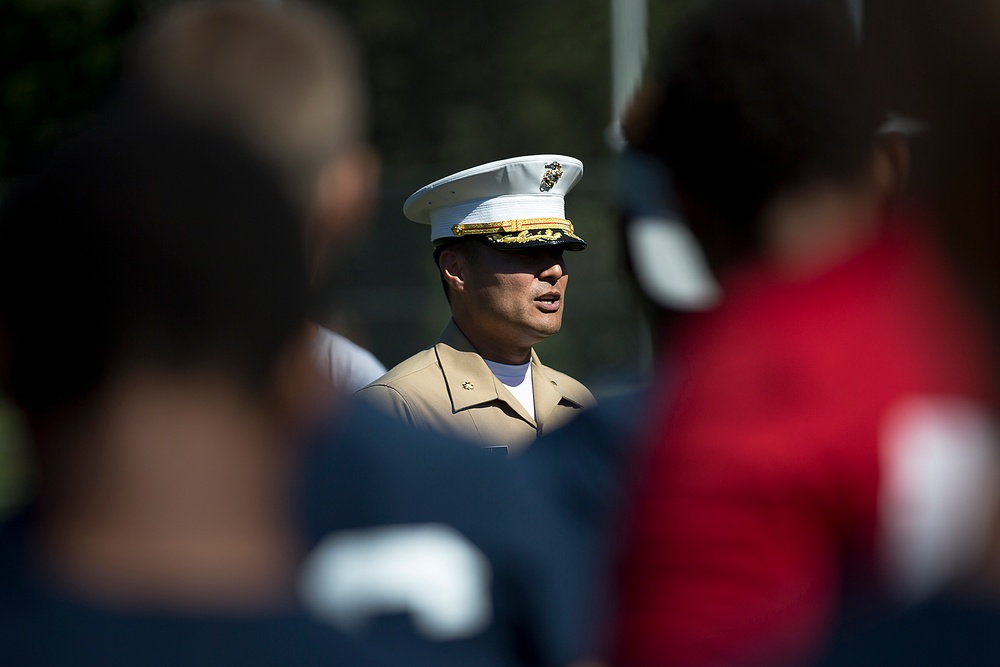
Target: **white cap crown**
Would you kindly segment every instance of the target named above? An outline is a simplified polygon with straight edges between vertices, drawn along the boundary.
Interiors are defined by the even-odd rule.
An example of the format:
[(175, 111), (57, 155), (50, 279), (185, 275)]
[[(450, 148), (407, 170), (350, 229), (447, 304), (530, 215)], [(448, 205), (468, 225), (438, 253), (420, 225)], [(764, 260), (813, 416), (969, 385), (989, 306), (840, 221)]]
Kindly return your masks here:
[(512, 247), (520, 246), (566, 244), (581, 250), (586, 244), (576, 233), (565, 214), (565, 196), (583, 176), (583, 163), (569, 156), (549, 154), (517, 157), (493, 162), (468, 169), (438, 180), (414, 192), (404, 204), (403, 212), (410, 220), (431, 226), (431, 240), (436, 243), (472, 235), (480, 235), (492, 245)]

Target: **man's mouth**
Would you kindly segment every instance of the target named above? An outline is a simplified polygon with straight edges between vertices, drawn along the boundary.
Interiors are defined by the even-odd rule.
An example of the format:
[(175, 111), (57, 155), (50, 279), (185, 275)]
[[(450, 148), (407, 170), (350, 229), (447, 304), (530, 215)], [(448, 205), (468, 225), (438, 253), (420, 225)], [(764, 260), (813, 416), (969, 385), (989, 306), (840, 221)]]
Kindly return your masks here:
[(559, 310), (561, 301), (561, 296), (558, 294), (545, 294), (536, 298), (535, 301), (539, 308), (545, 312), (555, 312)]

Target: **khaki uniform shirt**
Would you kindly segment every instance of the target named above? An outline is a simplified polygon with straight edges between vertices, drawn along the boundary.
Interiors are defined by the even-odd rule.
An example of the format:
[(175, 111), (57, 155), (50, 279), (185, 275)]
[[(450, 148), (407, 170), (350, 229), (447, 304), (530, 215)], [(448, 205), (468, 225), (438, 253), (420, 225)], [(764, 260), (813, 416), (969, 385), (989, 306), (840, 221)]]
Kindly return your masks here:
[(534, 395), (535, 419), (531, 417), (521, 404), (492, 372), (452, 320), (448, 324), (434, 346), (418, 353), (393, 368), (387, 374), (358, 391), (357, 396), (419, 428), (462, 438), (486, 447), (506, 447), (511, 454), (519, 452), (538, 437), (566, 424), (583, 410), (594, 406), (596, 402), (590, 391), (582, 384), (569, 376), (542, 365), (535, 352), (531, 351), (531, 376)]

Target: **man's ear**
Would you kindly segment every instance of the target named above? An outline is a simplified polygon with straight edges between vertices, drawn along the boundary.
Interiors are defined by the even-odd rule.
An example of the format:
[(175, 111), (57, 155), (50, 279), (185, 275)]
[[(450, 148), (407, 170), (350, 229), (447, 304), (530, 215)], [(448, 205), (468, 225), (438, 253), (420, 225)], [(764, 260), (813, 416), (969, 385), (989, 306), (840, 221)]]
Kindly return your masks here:
[(450, 248), (446, 248), (441, 251), (438, 260), (438, 265), (445, 283), (452, 289), (458, 292), (464, 291), (465, 287), (465, 272), (467, 267), (466, 258), (462, 253)]

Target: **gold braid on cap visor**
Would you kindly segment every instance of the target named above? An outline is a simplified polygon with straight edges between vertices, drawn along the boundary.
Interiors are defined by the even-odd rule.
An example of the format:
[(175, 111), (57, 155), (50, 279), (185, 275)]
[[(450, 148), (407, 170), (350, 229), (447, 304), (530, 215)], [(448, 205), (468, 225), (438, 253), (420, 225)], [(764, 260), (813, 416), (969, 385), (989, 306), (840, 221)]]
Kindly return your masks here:
[(565, 236), (582, 241), (580, 237), (575, 234), (573, 225), (569, 220), (561, 218), (532, 218), (510, 220), (493, 223), (461, 223), (452, 226), (452, 231), (455, 236), (489, 234), (491, 241), (496, 243), (513, 244), (541, 241), (556, 241)]

